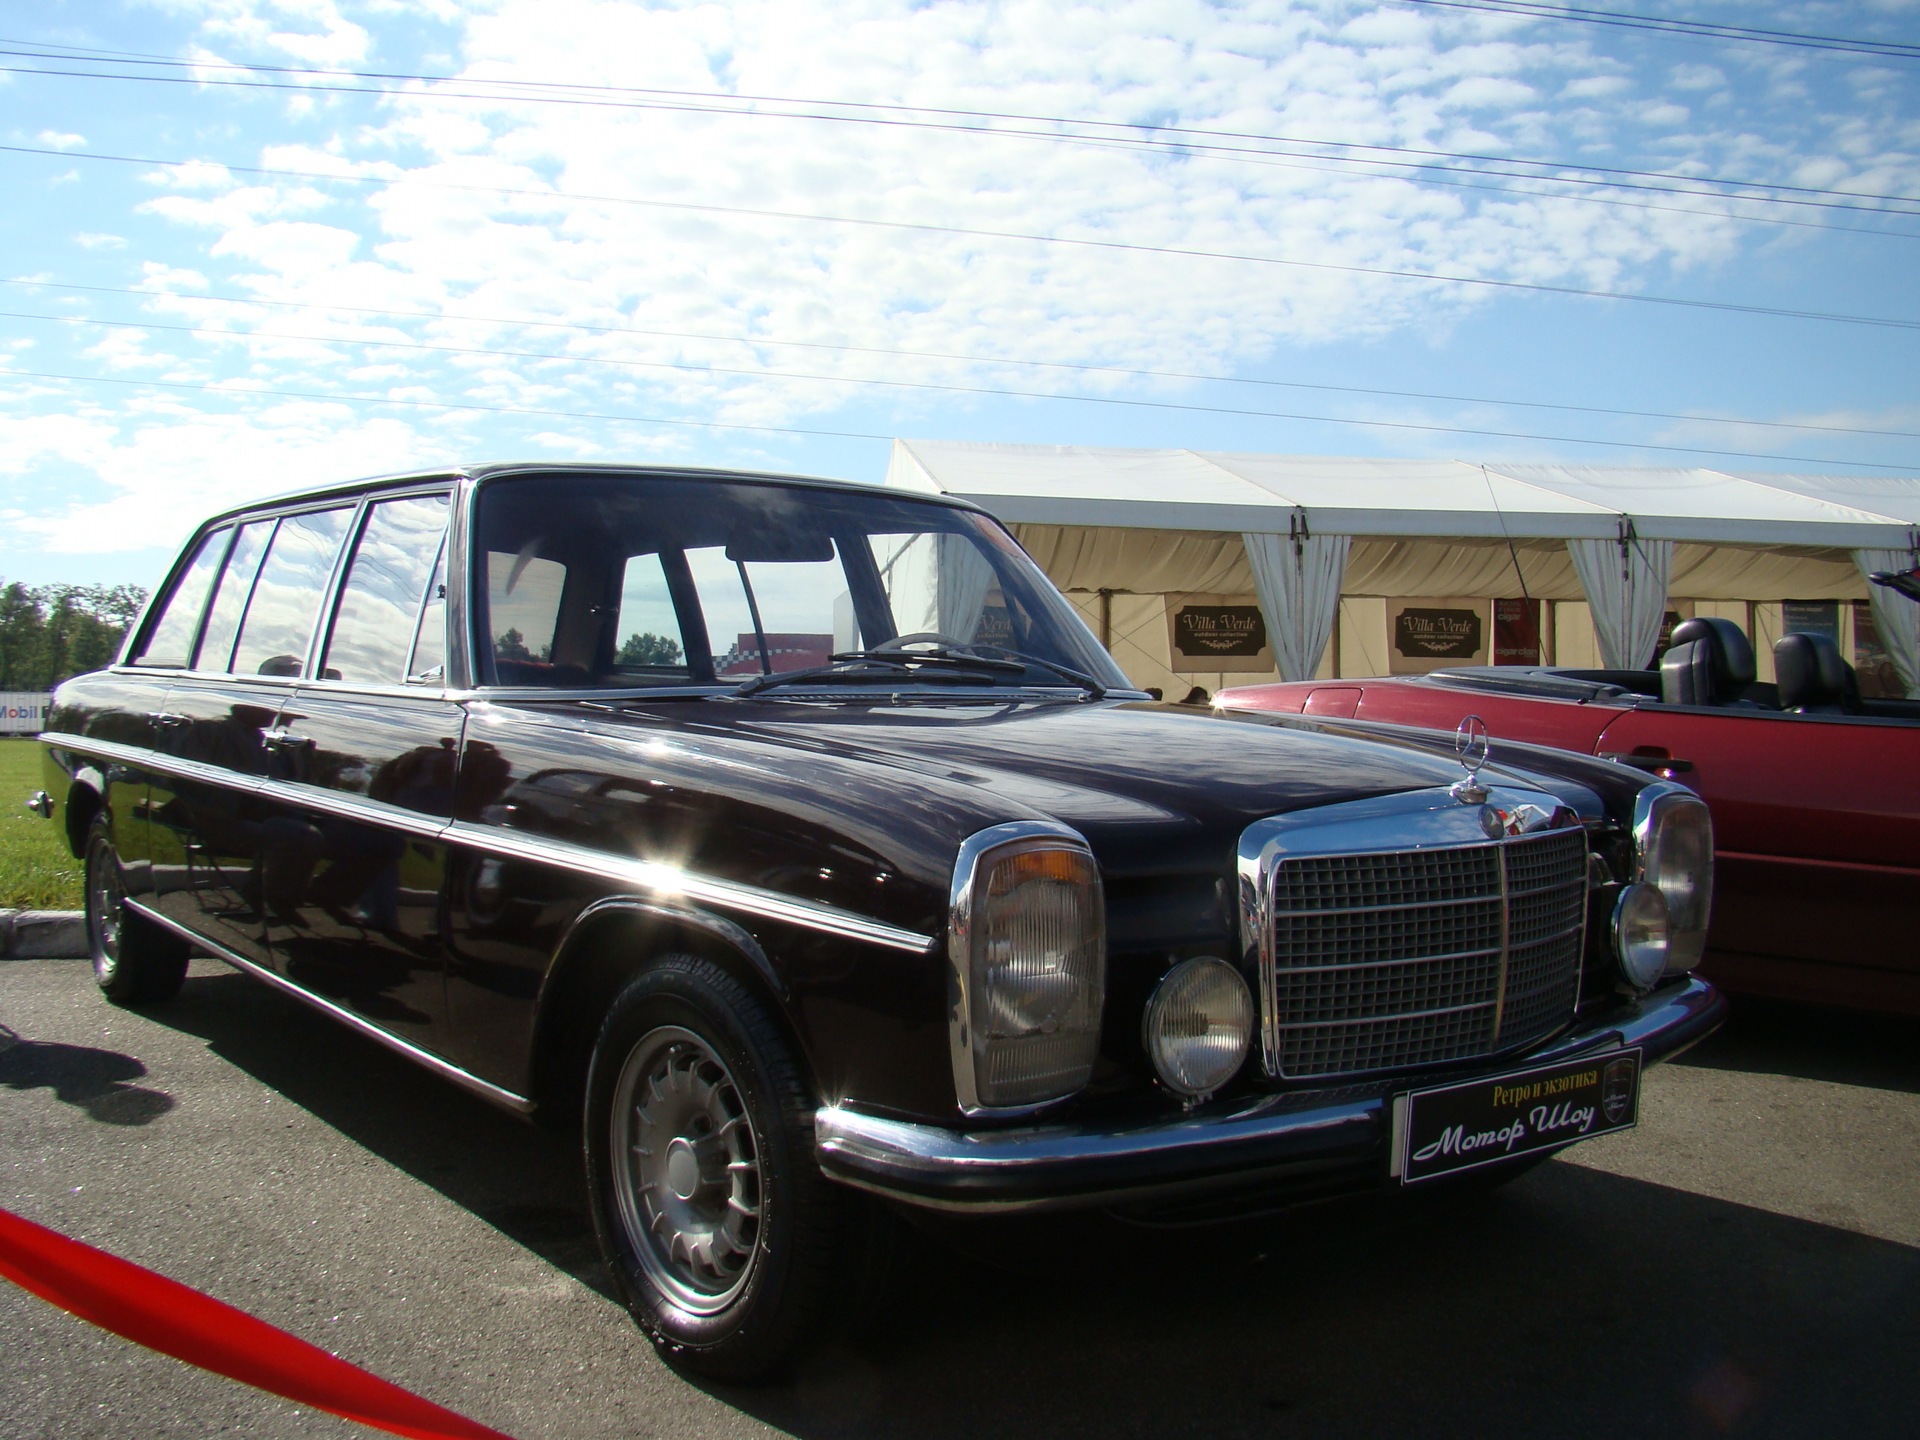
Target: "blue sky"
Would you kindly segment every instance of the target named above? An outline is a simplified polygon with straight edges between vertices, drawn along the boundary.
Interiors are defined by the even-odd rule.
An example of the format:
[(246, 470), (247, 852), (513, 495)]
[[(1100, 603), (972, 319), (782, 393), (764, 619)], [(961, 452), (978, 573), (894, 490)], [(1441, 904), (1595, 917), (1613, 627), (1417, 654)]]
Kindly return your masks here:
[[(894, 437), (1920, 474), (1920, 58), (1665, 34), (1430, 3), (872, 0), (649, 4), (570, 0), (11, 1), (0, 8), (0, 579), (154, 583), (190, 525), (216, 507), (314, 482), (464, 460), (553, 457), (752, 467), (878, 480)], [(1920, 0), (1837, 5), (1610, 0), (1613, 11), (1871, 40), (1920, 43)]]

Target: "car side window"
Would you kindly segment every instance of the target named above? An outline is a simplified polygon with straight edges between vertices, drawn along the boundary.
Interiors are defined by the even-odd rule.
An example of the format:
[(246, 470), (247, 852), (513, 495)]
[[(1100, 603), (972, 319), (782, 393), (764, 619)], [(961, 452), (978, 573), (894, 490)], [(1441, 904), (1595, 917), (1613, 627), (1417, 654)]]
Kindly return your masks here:
[(506, 685), (553, 684), (562, 679), (554, 674), (553, 643), (568, 574), (565, 564), (536, 555), (533, 542), (517, 553), (490, 551), (487, 556), (488, 606), (495, 673), (499, 683)]
[(268, 543), (277, 522), (269, 518), (241, 526), (218, 580), (205, 630), (192, 666), (197, 671), (226, 671), (230, 664), (234, 643)]
[(292, 677), (301, 674), (333, 567), (354, 511), (352, 505), (283, 517), (271, 541), (248, 604), (235, 649), (232, 668), (234, 673)]
[(677, 609), (662, 559), (657, 553), (631, 556), (625, 563), (616, 633), (618, 639), (613, 662), (616, 672), (679, 676), (688, 674), (688, 660)]
[(212, 584), (233, 534), (229, 526), (205, 535), (176, 585), (160, 607), (139, 654), (130, 662), (139, 666), (182, 668), (189, 664), (195, 635), (207, 605)]
[(426, 592), (447, 523), (448, 501), (445, 495), (404, 496), (372, 505), (348, 566), (321, 670), (322, 678), (374, 684), (399, 684), (408, 674), (407, 666)]
[(412, 655), (405, 677), (407, 682), (424, 684), (443, 681), (445, 677), (447, 577), (446, 541), (443, 537), (424, 601)]

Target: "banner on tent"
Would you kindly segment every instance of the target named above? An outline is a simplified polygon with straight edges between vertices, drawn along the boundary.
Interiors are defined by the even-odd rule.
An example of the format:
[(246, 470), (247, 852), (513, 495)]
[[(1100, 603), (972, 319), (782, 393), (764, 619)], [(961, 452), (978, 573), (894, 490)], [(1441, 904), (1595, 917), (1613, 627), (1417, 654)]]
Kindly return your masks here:
[(1478, 597), (1410, 597), (1387, 602), (1389, 670), (1395, 674), (1416, 674), (1451, 666), (1489, 664), (1490, 602)]
[(1270, 673), (1276, 668), (1264, 620), (1255, 596), (1191, 594), (1170, 598), (1167, 610), (1172, 668), (1175, 672)]
[(1494, 641), (1491, 662), (1496, 665), (1537, 665), (1542, 663), (1540, 618), (1541, 601), (1528, 598), (1505, 598), (1493, 600)]

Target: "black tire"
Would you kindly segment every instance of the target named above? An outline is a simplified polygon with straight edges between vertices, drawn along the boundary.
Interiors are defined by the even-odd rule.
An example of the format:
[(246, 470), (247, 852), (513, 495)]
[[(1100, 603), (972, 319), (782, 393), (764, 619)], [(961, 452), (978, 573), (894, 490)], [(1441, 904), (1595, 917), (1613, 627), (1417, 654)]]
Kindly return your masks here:
[(587, 1075), (583, 1147), (592, 1217), (601, 1249), (622, 1300), (665, 1358), (677, 1366), (718, 1380), (763, 1379), (781, 1369), (819, 1329), (836, 1288), (836, 1263), (846, 1251), (853, 1197), (822, 1177), (812, 1155), (813, 1100), (778, 1024), (757, 997), (723, 968), (699, 956), (670, 954), (632, 979), (613, 1001), (595, 1041)]
[(135, 1007), (164, 1002), (174, 997), (183, 984), (192, 950), (185, 940), (124, 907), (125, 887), (106, 812), (97, 815), (89, 828), (85, 850), (85, 920), (94, 975), (101, 992), (116, 1005)]

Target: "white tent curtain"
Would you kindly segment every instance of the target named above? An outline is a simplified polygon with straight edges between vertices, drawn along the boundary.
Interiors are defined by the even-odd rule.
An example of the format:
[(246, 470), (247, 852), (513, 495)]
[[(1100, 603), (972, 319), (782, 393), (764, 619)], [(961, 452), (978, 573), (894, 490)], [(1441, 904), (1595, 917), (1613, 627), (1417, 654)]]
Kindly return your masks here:
[(1610, 669), (1642, 669), (1649, 663), (1656, 647), (1665, 610), (1672, 564), (1673, 543), (1669, 540), (1650, 540), (1636, 536), (1630, 522), (1624, 522), (1618, 539), (1570, 539), (1565, 543), (1588, 600), (1604, 667)]
[(986, 599), (996, 577), (992, 565), (968, 537), (956, 534), (942, 534), (938, 540), (937, 565), (938, 572), (937, 623), (934, 628), (941, 634), (962, 640), (974, 640), (982, 618)]
[(1336, 614), (1352, 537), (1345, 535), (1308, 535), (1297, 515), (1294, 533), (1285, 536), (1272, 533), (1243, 533), (1242, 538), (1278, 671), (1285, 681), (1313, 679), (1327, 646)]
[[(1891, 661), (1908, 697), (1920, 699), (1920, 604), (1881, 585), (1868, 585), (1875, 627), (1882, 647)], [(1920, 561), (1920, 552), (1890, 549), (1860, 549), (1853, 552), (1855, 562), (1863, 576), (1878, 572), (1907, 570)]]

